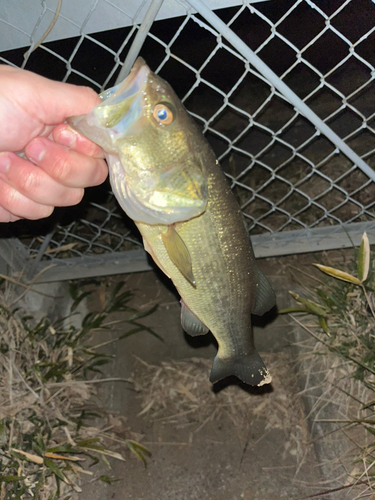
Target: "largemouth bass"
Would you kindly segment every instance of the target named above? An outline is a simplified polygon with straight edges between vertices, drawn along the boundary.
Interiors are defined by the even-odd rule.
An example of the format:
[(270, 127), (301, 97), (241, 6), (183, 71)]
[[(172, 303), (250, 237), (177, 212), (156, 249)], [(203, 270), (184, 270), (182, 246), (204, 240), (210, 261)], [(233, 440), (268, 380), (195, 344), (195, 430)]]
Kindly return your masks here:
[(183, 329), (190, 335), (202, 335), (211, 331), (219, 344), (209, 379), (213, 383), (233, 374), (243, 382), (253, 385), (261, 385), (271, 382), (271, 377), (254, 345), (251, 322), (251, 314), (261, 315), (275, 305), (275, 294), (256, 264), (248, 233), (238, 204), (209, 144), (168, 83), (152, 72), (140, 57), (128, 77), (119, 85), (100, 94), (102, 101), (89, 114), (70, 118), (69, 123), (77, 130), (101, 146), (106, 153), (112, 189), (121, 207), (135, 222), (143, 238), (144, 246), (160, 269), (171, 278), (181, 297), (181, 320)]

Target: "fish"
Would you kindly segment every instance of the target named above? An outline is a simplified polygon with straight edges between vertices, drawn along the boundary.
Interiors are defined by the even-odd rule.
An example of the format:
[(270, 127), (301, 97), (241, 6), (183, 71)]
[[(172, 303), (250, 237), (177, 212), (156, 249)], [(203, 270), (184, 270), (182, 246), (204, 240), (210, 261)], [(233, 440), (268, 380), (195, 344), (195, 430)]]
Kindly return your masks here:
[(260, 386), (271, 382), (271, 376), (255, 347), (250, 314), (261, 315), (275, 306), (275, 294), (270, 284), (257, 265), (246, 225), (238, 203), (210, 145), (169, 84), (151, 70), (142, 58), (138, 58), (127, 78), (121, 83), (100, 94), (101, 102), (88, 114), (68, 118), (68, 123), (76, 130), (102, 147), (108, 164), (111, 187), (121, 207), (134, 222), (142, 235), (144, 247), (156, 264), (172, 281), (181, 297), (181, 324), (186, 333), (192, 336), (206, 335), (210, 330), (218, 344), (209, 379), (213, 383), (233, 375), (246, 384)]

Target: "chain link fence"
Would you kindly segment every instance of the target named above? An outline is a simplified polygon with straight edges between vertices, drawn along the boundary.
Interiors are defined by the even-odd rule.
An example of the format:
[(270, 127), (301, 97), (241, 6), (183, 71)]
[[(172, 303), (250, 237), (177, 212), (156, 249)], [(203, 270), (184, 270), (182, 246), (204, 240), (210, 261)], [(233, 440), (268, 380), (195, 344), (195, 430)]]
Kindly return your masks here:
[[(85, 2), (85, 12), (74, 17), (73, 3), (50, 2), (43, 1), (35, 6), (28, 24), (17, 8), (0, 6), (0, 29), (13, 46), (1, 47), (0, 61), (31, 70), (48, 77), (72, 83), (89, 85), (98, 92), (115, 84), (125, 60), (123, 74), (139, 51), (150, 67), (170, 83), (199, 124), (216, 153), (240, 204), (258, 256), (337, 248), (351, 245), (349, 234), (355, 240), (375, 226), (375, 176), (373, 170), (375, 166), (375, 4), (370, 0), (333, 0), (329, 2), (306, 0), (287, 0), (212, 2), (169, 0), (149, 2), (93, 0)], [(14, 236), (20, 237), (31, 265), (30, 277), (52, 263), (55, 270), (44, 273), (45, 279), (53, 279), (53, 273), (62, 265), (66, 278), (84, 268), (87, 262), (102, 269), (91, 273), (107, 274), (109, 262), (128, 260), (131, 253), (149, 267), (139, 250), (140, 242), (134, 227), (118, 207), (107, 187), (89, 191), (86, 198), (77, 209), (59, 210), (43, 227), (23, 221), (13, 224)], [(40, 44), (40, 38), (55, 16), (57, 20), (47, 38)], [(215, 11), (216, 17), (208, 8), (214, 3), (224, 8)]]

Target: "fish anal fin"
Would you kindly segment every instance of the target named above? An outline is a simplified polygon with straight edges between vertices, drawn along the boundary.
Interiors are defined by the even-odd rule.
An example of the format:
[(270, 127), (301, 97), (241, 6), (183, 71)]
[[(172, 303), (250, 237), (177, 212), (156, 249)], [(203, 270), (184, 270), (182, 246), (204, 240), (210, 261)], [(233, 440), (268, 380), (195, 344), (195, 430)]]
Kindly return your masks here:
[(210, 382), (215, 383), (222, 379), (233, 375), (240, 379), (243, 382), (253, 386), (260, 386), (271, 383), (272, 379), (258, 352), (254, 349), (249, 355), (237, 356), (229, 358), (220, 358), (218, 354), (214, 360), (210, 376)]
[(186, 333), (192, 336), (198, 336), (207, 334), (209, 330), (191, 311), (181, 299), (181, 321), (182, 327)]
[(257, 272), (257, 287), (256, 298), (252, 313), (260, 316), (274, 307), (276, 303), (275, 293), (264, 274), (258, 269)]
[(192, 269), (192, 265), (191, 258), (189, 251), (184, 242), (177, 232), (173, 226), (169, 226), (167, 232), (160, 235), (169, 256), (174, 265), (178, 268), (182, 275), (195, 287), (195, 281)]

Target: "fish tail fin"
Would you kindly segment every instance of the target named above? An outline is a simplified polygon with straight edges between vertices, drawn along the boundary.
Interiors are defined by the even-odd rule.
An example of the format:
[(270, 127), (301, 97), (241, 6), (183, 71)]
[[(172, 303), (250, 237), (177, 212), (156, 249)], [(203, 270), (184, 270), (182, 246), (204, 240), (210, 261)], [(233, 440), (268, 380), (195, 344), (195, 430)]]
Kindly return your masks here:
[(258, 352), (254, 349), (250, 354), (243, 356), (239, 356), (221, 359), (217, 354), (214, 360), (210, 376), (210, 382), (215, 383), (222, 379), (232, 375), (234, 375), (242, 381), (253, 386), (261, 386), (265, 384), (271, 383), (272, 379)]

